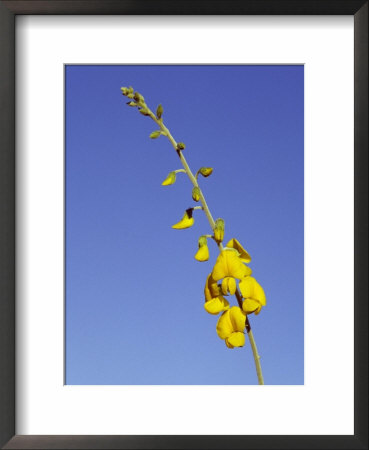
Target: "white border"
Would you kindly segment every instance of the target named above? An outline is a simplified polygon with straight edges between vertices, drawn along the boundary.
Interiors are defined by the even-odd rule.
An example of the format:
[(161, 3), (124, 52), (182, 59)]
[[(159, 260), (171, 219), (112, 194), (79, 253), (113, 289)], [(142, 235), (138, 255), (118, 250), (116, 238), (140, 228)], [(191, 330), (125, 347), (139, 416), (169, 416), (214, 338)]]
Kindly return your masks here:
[[(17, 74), (17, 332), (17, 434), (353, 434), (353, 16), (238, 16), (165, 16), (161, 17), (131, 16), (18, 16), (16, 36)], [(63, 386), (63, 63), (158, 63), (157, 43), (161, 43), (160, 63), (190, 63), (305, 64), (305, 368), (305, 386)]]

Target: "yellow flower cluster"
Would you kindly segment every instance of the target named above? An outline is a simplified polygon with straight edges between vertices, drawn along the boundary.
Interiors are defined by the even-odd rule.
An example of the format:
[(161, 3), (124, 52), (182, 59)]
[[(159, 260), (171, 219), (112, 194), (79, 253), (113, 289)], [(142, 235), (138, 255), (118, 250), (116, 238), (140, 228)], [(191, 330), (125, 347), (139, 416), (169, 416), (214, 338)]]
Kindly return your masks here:
[[(221, 314), (217, 323), (216, 330), (219, 337), (224, 340), (227, 348), (242, 347), (245, 343), (245, 328), (249, 326), (247, 315), (253, 313), (258, 314), (266, 303), (266, 299), (263, 288), (251, 275), (252, 271), (247, 265), (251, 260), (250, 256), (237, 239), (233, 238), (223, 248), (223, 242), (225, 231), (225, 221), (221, 218), (213, 220), (198, 181), (199, 175), (207, 179), (213, 172), (213, 167), (202, 167), (193, 175), (182, 152), (187, 146), (182, 142), (176, 142), (168, 129), (163, 122), (163, 108), (161, 104), (157, 107), (155, 115), (148, 107), (143, 96), (131, 87), (121, 87), (122, 94), (128, 98), (127, 104), (131, 107), (136, 107), (141, 114), (150, 117), (160, 129), (152, 131), (149, 137), (153, 140), (165, 135), (172, 144), (181, 160), (184, 169), (171, 170), (161, 185), (166, 186), (175, 184), (178, 173), (183, 172), (187, 174), (193, 185), (191, 196), (195, 202), (200, 202), (202, 206), (196, 206), (186, 209), (182, 218), (171, 227), (179, 230), (191, 228), (195, 223), (193, 215), (194, 210), (204, 210), (214, 234), (200, 236), (198, 243), (198, 249), (195, 255), (195, 259), (201, 262), (209, 260), (208, 238), (212, 238), (221, 251), (211, 272), (207, 277), (204, 291), (205, 297), (205, 310), (209, 313), (215, 315)], [(239, 306), (231, 306), (225, 297), (229, 295), (236, 295)], [(258, 374), (259, 384), (263, 384), (263, 380), (259, 361), (255, 356), (255, 362)], [(253, 342), (253, 337), (249, 333), (250, 341)]]
[[(228, 348), (241, 347), (245, 344), (245, 337), (244, 333), (247, 315), (253, 313), (258, 314), (262, 307), (266, 305), (266, 299), (263, 288), (260, 285), (251, 275), (252, 271), (246, 264), (252, 260), (250, 256), (237, 239), (231, 239), (220, 253), (216, 261), (212, 271), (207, 278), (204, 291), (205, 297), (205, 302), (204, 307), (207, 312), (214, 315), (222, 313), (218, 321), (216, 329), (219, 337), (224, 340)], [(237, 281), (242, 297), (242, 309), (237, 306), (230, 307), (229, 302), (223, 297), (235, 294), (237, 289)]]

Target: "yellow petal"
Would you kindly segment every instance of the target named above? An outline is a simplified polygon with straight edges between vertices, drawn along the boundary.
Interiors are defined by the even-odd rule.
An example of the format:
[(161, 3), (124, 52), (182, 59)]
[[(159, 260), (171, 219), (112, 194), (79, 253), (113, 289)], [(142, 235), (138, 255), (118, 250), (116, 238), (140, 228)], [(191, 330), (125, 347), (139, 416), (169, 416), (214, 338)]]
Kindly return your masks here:
[(252, 273), (251, 269), (247, 266), (244, 265), (238, 255), (237, 251), (229, 249), (230, 250), (223, 250), (218, 257), (215, 264), (213, 269), (212, 274), (213, 279), (217, 281), (223, 278), (228, 276), (240, 279), (244, 278)]
[(170, 172), (166, 178), (162, 183), (163, 186), (171, 185), (175, 183), (176, 179), (176, 173), (173, 171), (174, 172)]
[(205, 302), (204, 307), (207, 312), (211, 314), (216, 315), (220, 313), (229, 309), (229, 302), (221, 296), (217, 297), (212, 299), (212, 300)]
[(225, 339), (231, 335), (234, 330), (233, 331), (233, 326), (230, 317), (230, 310), (226, 310), (220, 317), (218, 321), (216, 326), (216, 330), (218, 335), (221, 339)]
[(236, 291), (237, 287), (237, 285), (235, 280), (232, 276), (231, 278), (230, 276), (228, 284), (228, 288), (230, 295), (234, 295)]
[(206, 261), (209, 259), (209, 250), (207, 245), (203, 245), (205, 246), (200, 247), (195, 255), (195, 259), (201, 262)]
[(230, 312), (230, 318), (232, 325), (232, 327), (233, 331), (243, 332), (244, 328), (245, 330), (246, 315), (239, 307), (235, 306), (234, 306), (229, 310)]
[(220, 295), (220, 289), (218, 286), (216, 281), (212, 278), (211, 274), (209, 274), (206, 281), (204, 292), (206, 301), (209, 301), (216, 297)]
[(233, 347), (241, 347), (245, 345), (245, 337), (244, 333), (240, 332), (233, 332), (226, 340), (226, 344), (229, 344)]
[(240, 254), (240, 258), (243, 262), (248, 263), (251, 261), (251, 257), (248, 252), (244, 248), (237, 239), (233, 238), (226, 244), (226, 247), (228, 247), (236, 249)]
[(234, 346), (230, 344), (228, 338), (226, 338), (225, 341), (226, 346), (229, 348), (233, 349), (234, 347)]
[[(237, 332), (243, 332), (244, 328), (245, 328), (246, 314), (242, 312), (239, 307), (233, 306), (228, 310), (223, 313), (220, 317), (217, 324), (216, 329), (218, 335), (221, 339), (225, 339), (229, 337), (232, 333)], [(234, 344), (231, 342), (232, 346)]]
[(194, 218), (192, 217), (192, 213), (191, 211), (191, 216), (188, 211), (186, 211), (183, 217), (179, 222), (172, 226), (172, 228), (177, 229), (185, 229), (191, 227), (194, 223)]
[(216, 229), (214, 231), (214, 237), (215, 241), (219, 243), (222, 242), (222, 241), (224, 237), (224, 230)]
[(223, 294), (226, 295), (231, 294), (229, 295), (234, 295), (237, 287), (235, 279), (232, 277), (225, 277), (223, 280), (221, 285)]
[(258, 283), (254, 277), (248, 276), (240, 281), (239, 285), (243, 298), (257, 300), (262, 306), (266, 306), (266, 297), (263, 289), (259, 283)]
[(224, 277), (221, 284), (221, 288), (223, 295), (228, 295), (228, 277)]
[(246, 314), (250, 314), (255, 312), (257, 315), (256, 311), (260, 312), (261, 306), (260, 301), (248, 298), (243, 301), (242, 308), (243, 310)]

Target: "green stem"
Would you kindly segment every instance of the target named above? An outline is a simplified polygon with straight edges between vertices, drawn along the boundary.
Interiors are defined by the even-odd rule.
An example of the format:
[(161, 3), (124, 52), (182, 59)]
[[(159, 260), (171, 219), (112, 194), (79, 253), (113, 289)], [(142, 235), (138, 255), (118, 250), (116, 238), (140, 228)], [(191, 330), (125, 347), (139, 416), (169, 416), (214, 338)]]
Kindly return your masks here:
[[(212, 230), (214, 231), (215, 223), (204, 196), (200, 187), (198, 184), (197, 177), (193, 175), (191, 170), (182, 151), (177, 149), (177, 143), (171, 134), (169, 130), (164, 124), (162, 119), (158, 119), (145, 103), (144, 107), (147, 109), (149, 115), (156, 123), (160, 128), (164, 135), (167, 136), (172, 145), (176, 151), (188, 176), (194, 187), (198, 187), (200, 192), (200, 201), (208, 220)], [(264, 385), (264, 383), (260, 361), (260, 358), (252, 331), (248, 316), (246, 316), (246, 329), (252, 350), (258, 379), (258, 385)], [(242, 297), (238, 289), (235, 294), (240, 307), (242, 310)], [(223, 245), (219, 242), (218, 246), (220, 253), (223, 249)]]

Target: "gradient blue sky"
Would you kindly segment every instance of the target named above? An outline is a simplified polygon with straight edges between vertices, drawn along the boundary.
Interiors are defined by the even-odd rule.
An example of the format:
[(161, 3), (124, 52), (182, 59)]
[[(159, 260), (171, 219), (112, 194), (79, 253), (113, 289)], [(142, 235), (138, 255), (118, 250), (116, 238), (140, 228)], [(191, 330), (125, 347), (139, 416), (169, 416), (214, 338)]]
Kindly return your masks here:
[(190, 182), (184, 174), (179, 174), (175, 185), (164, 187), (160, 184), (170, 171), (181, 167), (178, 157), (166, 137), (151, 141), (148, 136), (156, 127), (153, 121), (127, 106), (119, 87), (131, 85), (142, 94), (153, 111), (160, 102), (164, 108), (164, 121), (177, 141), (186, 142), (185, 155), (193, 172), (203, 165), (215, 168), (211, 177), (200, 181), (213, 216), (225, 218), (227, 240), (236, 236), (252, 255), (253, 276), (264, 286), (268, 304), (258, 316), (251, 315), (250, 320), (259, 350), (266, 384), (291, 385), (304, 383), (304, 252), (304, 66), (129, 66), (85, 66), (73, 65), (66, 68), (66, 384), (258, 384), (249, 340), (243, 348), (229, 350), (215, 332), (217, 317), (205, 313), (203, 291), (206, 276), (211, 270), (218, 253), (214, 243), (209, 242), (210, 260), (201, 264), (194, 259), (199, 235), (211, 232), (208, 223), (202, 211), (195, 211), (195, 226), (186, 230), (175, 230), (170, 227), (181, 218), (185, 209), (193, 205)]

